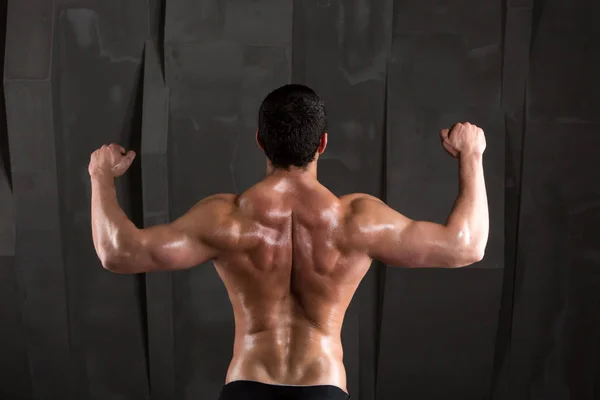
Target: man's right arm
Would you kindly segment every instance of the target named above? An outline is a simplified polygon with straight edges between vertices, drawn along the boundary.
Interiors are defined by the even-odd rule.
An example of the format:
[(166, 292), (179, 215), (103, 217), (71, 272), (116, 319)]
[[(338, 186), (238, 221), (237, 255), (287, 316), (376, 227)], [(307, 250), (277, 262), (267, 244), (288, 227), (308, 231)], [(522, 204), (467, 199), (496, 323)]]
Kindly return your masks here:
[(482, 130), (471, 124), (456, 124), (449, 136), (447, 130), (442, 131), (442, 141), (445, 149), (453, 156), (459, 159), (460, 170), (459, 193), (452, 211), (445, 224), (411, 220), (392, 209), (378, 199), (364, 195), (355, 197), (352, 201), (352, 211), (356, 218), (357, 227), (366, 250), (371, 257), (391, 265), (411, 267), (461, 267), (480, 261), (483, 257), (488, 238), (489, 226), (488, 208), (482, 161), (482, 155), (485, 148), (485, 140)]

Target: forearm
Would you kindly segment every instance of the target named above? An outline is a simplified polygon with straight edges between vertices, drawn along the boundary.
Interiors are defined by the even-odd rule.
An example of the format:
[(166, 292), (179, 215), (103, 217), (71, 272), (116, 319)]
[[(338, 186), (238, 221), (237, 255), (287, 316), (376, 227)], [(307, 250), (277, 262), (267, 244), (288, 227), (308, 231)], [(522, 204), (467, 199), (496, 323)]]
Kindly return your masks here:
[(131, 255), (134, 235), (137, 229), (118, 204), (114, 182), (114, 178), (100, 174), (96, 174), (91, 177), (92, 187), (92, 208), (91, 212), (93, 240), (96, 251), (105, 268), (110, 263), (119, 258), (121, 259), (126, 258)]
[(465, 154), (460, 157), (459, 176), (459, 193), (446, 225), (450, 230), (451, 234), (457, 241), (460, 248), (470, 255), (475, 254), (475, 258), (481, 258), (485, 250), (489, 231), (489, 223), (488, 206), (484, 175), (482, 159), (482, 154)]

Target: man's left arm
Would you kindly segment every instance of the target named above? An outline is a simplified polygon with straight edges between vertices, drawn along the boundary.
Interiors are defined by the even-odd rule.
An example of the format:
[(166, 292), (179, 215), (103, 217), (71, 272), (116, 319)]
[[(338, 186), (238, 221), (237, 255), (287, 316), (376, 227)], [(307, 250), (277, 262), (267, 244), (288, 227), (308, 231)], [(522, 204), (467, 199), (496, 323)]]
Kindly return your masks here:
[(189, 268), (216, 257), (220, 251), (219, 240), (213, 236), (230, 218), (234, 200), (233, 195), (218, 195), (207, 198), (201, 201), (182, 217), (169, 224), (159, 225), (145, 229), (139, 229), (130, 220), (118, 204), (114, 182), (115, 178), (123, 174), (130, 166), (135, 155), (132, 151), (125, 154), (124, 149), (117, 145), (104, 146), (92, 155), (89, 169), (92, 186), (92, 230), (95, 249), (104, 267), (112, 272), (126, 274), (147, 272), (161, 270), (175, 270)]

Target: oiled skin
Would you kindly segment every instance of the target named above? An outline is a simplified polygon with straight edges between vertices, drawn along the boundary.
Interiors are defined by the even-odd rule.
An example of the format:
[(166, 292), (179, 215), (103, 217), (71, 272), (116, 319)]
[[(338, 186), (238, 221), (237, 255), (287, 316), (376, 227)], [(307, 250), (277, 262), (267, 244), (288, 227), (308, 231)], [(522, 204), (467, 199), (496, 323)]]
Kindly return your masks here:
[(340, 333), (345, 313), (358, 285), (375, 258), (390, 265), (412, 267), (462, 267), (483, 259), (489, 231), (489, 219), (482, 159), (485, 143), (483, 131), (475, 125), (461, 123), (440, 132), (443, 148), (459, 161), (459, 194), (445, 224), (411, 220), (372, 196), (359, 193), (338, 198), (317, 181), (316, 162), (326, 145), (325, 133), (314, 161), (305, 168), (275, 169), (267, 162), (267, 177), (241, 195), (221, 194), (203, 199), (184, 215), (171, 223), (140, 229), (133, 224), (118, 204), (114, 180), (129, 168), (136, 154), (114, 144), (100, 148), (92, 154), (89, 169), (92, 187), (92, 231), (95, 248), (104, 268), (113, 272), (126, 274), (187, 269), (212, 259), (228, 291), (234, 311), (236, 329), (233, 356), (226, 381), (247, 380), (286, 385), (334, 385), (347, 390)]
[(352, 246), (352, 231), (357, 225), (353, 223), (351, 202), (356, 196), (339, 199), (314, 179), (289, 179), (272, 177), (260, 182), (236, 199), (232, 215), (231, 235), (239, 238), (238, 251), (228, 251), (213, 261), (228, 291), (234, 311), (236, 328), (233, 358), (227, 376), (227, 381), (245, 380), (296, 385), (332, 384), (346, 390), (346, 379), (340, 335), (345, 312), (356, 289), (371, 264), (371, 257)]

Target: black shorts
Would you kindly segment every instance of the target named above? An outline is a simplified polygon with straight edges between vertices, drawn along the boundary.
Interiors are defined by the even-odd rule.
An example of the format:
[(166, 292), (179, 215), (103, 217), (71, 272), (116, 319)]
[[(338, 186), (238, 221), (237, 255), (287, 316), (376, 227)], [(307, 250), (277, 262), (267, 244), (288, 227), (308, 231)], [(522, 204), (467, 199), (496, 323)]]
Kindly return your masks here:
[(222, 388), (219, 400), (276, 400), (280, 399), (293, 400), (350, 400), (350, 396), (340, 388), (332, 385), (298, 386), (273, 385), (252, 381), (235, 381), (227, 384)]

